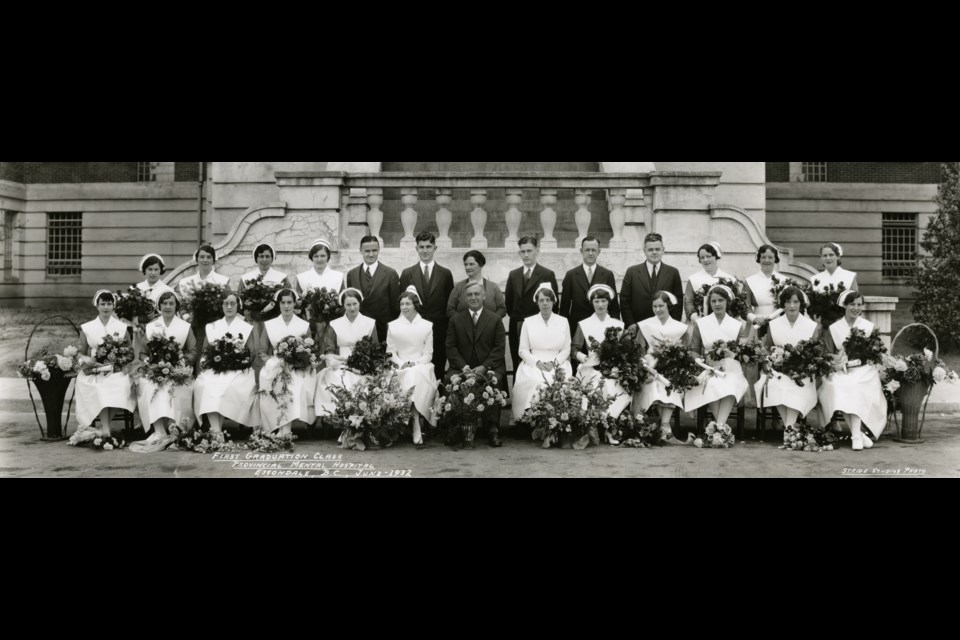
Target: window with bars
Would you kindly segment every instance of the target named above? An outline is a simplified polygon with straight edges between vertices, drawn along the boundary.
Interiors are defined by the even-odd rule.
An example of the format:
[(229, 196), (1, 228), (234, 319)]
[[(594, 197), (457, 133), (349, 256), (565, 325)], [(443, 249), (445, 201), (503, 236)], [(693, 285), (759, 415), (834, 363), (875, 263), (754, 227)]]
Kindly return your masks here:
[(882, 274), (884, 278), (908, 278), (913, 276), (916, 270), (917, 262), (917, 237), (918, 215), (914, 213), (884, 213), (882, 219)]
[(74, 213), (48, 213), (47, 238), (47, 276), (77, 276), (81, 275), (82, 259), (82, 213)]
[(801, 162), (801, 174), (804, 182), (827, 182), (827, 162)]
[(154, 162), (137, 162), (137, 182), (151, 182), (156, 181), (156, 171), (158, 163)]

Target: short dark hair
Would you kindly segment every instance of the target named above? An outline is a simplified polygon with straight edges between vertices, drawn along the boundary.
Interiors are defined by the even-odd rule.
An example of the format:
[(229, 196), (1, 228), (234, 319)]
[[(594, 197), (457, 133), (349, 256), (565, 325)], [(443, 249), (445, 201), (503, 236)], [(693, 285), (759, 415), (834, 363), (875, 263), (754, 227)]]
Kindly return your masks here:
[(175, 300), (176, 306), (176, 310), (179, 311), (180, 305), (180, 300), (173, 291), (166, 291), (158, 297), (156, 305), (158, 311), (165, 300), (172, 298)]
[(226, 293), (223, 298), (222, 304), (231, 296), (236, 298), (237, 302), (238, 310), (242, 311), (243, 307), (243, 301), (241, 297), (238, 292), (229, 290)]
[(796, 296), (800, 303), (800, 312), (801, 314), (805, 312), (807, 308), (806, 299), (802, 290), (794, 286), (788, 286), (779, 294), (778, 301), (780, 306), (785, 307), (786, 303), (795, 296)]
[(417, 235), (415, 239), (417, 244), (424, 242), (429, 242), (434, 245), (437, 245), (436, 237), (434, 234), (428, 231), (423, 231)]
[(525, 236), (521, 237), (518, 243), (518, 247), (521, 247), (526, 244), (531, 244), (534, 246), (539, 248), (539, 240), (534, 236)]
[(405, 299), (410, 300), (414, 304), (415, 310), (419, 313), (422, 307), (422, 303), (419, 295), (411, 291), (405, 291), (401, 293), (399, 300), (401, 301)]
[(714, 257), (719, 259), (719, 253), (716, 248), (716, 247), (711, 244), (703, 244), (698, 248), (697, 253), (698, 259), (701, 251), (706, 251)]
[(275, 259), (275, 252), (273, 248), (268, 244), (261, 244), (257, 245), (254, 251), (254, 256), (255, 260), (259, 259), (259, 258), (265, 251), (269, 251), (272, 259)]
[(557, 298), (556, 294), (552, 289), (548, 288), (542, 288), (537, 291), (536, 295), (537, 301), (541, 295), (547, 296), (553, 303), (557, 303)]
[[(652, 298), (652, 302), (658, 300), (666, 304), (668, 308), (674, 305), (673, 304), (670, 299), (668, 292), (662, 291), (657, 291)], [(676, 302), (679, 303), (679, 300)]]
[(581, 248), (583, 248), (583, 245), (587, 242), (597, 242), (598, 244), (598, 249), (599, 247), (599, 241), (596, 237), (590, 236), (585, 236), (581, 243)]
[(731, 296), (727, 293), (725, 289), (716, 286), (709, 289), (707, 303), (710, 304), (710, 297), (716, 293), (722, 297), (728, 303), (732, 301)]
[(829, 242), (822, 245), (819, 250), (818, 255), (822, 256), (822, 252), (824, 248), (829, 248), (836, 254), (838, 258), (837, 263), (838, 266), (842, 266), (842, 262), (840, 259), (841, 250), (838, 244), (831, 242)]
[(111, 292), (107, 291), (103, 291), (97, 296), (96, 301), (98, 305), (103, 299), (114, 304), (115, 302), (115, 297)]
[(844, 302), (843, 306), (845, 307), (859, 300), (865, 301), (864, 295), (858, 291), (853, 291), (853, 294), (848, 294)]
[(295, 304), (297, 300), (297, 294), (293, 289), (289, 288), (284, 288), (278, 292), (276, 299), (278, 303), (282, 302), (284, 297), (291, 295)]
[(762, 256), (765, 252), (769, 251), (773, 253), (775, 257), (775, 264), (780, 264), (781, 261), (779, 252), (776, 247), (769, 244), (763, 244), (758, 250), (756, 257), (756, 261), (759, 265)]
[(345, 302), (347, 298), (351, 298), (355, 300), (359, 303), (363, 303), (361, 299), (362, 293), (358, 289), (350, 287), (345, 290), (342, 294), (343, 301)]
[(662, 235), (657, 233), (648, 233), (644, 239), (644, 248), (648, 243), (657, 242), (664, 244)]
[(165, 266), (163, 261), (159, 257), (155, 256), (149, 256), (143, 263), (141, 269), (142, 273), (145, 274), (148, 268), (154, 265), (159, 265), (161, 269), (161, 276), (165, 271)]
[(376, 243), (379, 247), (379, 241), (377, 237), (368, 235), (363, 237), (360, 242), (361, 249), (364, 244), (371, 243)]
[(310, 249), (308, 253), (308, 257), (311, 261), (314, 257), (321, 249), (325, 250), (328, 261), (332, 254), (330, 248), (325, 245), (319, 244), (314, 244)]
[(198, 258), (201, 251), (207, 253), (212, 256), (213, 260), (216, 261), (216, 252), (213, 246), (209, 244), (202, 244), (198, 249), (196, 253), (196, 257)]
[(481, 252), (477, 250), (472, 250), (465, 253), (463, 257), (464, 264), (467, 260), (467, 259), (472, 257), (481, 267), (485, 266), (486, 262), (485, 256)]
[(608, 291), (604, 289), (596, 289), (590, 296), (589, 301), (592, 302), (595, 298), (605, 299), (611, 302), (612, 298)]

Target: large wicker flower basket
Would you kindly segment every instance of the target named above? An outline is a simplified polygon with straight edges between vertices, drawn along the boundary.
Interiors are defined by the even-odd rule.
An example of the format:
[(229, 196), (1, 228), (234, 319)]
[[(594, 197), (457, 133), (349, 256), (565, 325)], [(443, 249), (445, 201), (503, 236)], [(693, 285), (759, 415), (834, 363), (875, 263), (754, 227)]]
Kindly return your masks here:
[[(61, 421), (63, 407), (70, 382), (74, 375), (66, 375), (58, 369), (51, 369), (50, 381), (36, 380), (27, 380), (28, 393), (32, 403), (35, 415), (43, 440), (60, 440), (65, 437), (64, 427), (69, 421), (74, 396), (70, 398), (65, 419)], [(38, 328), (49, 321), (57, 319), (66, 320), (73, 328), (79, 337), (80, 331), (71, 319), (61, 316), (49, 316), (36, 324), (28, 337), (24, 359), (29, 359), (30, 345), (33, 337)], [(46, 432), (40, 419), (30, 385), (32, 381), (40, 394), (46, 421)]]
[[(902, 384), (897, 393), (897, 400), (894, 411), (899, 408), (902, 414), (902, 423), (897, 425), (897, 436), (894, 441), (910, 444), (917, 444), (925, 442), (921, 437), (925, 419), (926, 409), (933, 386), (921, 381)], [(939, 343), (935, 334), (928, 326), (921, 323), (914, 323), (904, 327), (898, 332), (891, 345), (890, 350), (892, 354), (897, 340), (906, 329), (913, 327), (921, 327), (927, 330), (933, 337), (935, 345), (934, 357), (939, 358)]]

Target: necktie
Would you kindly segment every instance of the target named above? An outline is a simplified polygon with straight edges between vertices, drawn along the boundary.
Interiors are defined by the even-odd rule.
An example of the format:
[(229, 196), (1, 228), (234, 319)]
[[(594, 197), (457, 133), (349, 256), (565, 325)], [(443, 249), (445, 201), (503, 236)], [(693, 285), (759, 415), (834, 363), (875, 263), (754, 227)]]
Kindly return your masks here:
[(429, 285), (430, 281), (430, 275), (431, 277), (430, 269), (429, 265), (426, 265), (424, 269), (424, 279), (425, 283)]
[(372, 285), (372, 277), (369, 266), (364, 268), (362, 282), (362, 292), (365, 296), (369, 295)]
[(593, 267), (589, 267), (587, 272), (588, 282), (590, 284), (592, 284), (594, 276), (594, 269)]
[(529, 282), (530, 279), (532, 274), (532, 270), (530, 269), (525, 269), (524, 276), (524, 283)]
[(473, 323), (475, 327), (477, 326), (479, 319), (479, 312), (473, 312)]
[(653, 288), (656, 290), (658, 286), (658, 265), (653, 265), (653, 274), (651, 282)]

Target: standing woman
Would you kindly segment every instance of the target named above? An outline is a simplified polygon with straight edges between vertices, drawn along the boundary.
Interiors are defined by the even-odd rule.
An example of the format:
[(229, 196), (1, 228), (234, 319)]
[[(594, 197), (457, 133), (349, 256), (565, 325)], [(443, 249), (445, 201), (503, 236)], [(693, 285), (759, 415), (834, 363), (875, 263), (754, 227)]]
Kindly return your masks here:
[(480, 284), (484, 290), (484, 307), (499, 315), (502, 319), (506, 317), (507, 311), (504, 294), (495, 283), (483, 277), (483, 268), (486, 263), (485, 257), (480, 251), (472, 250), (466, 253), (463, 258), (464, 269), (467, 275), (467, 279), (455, 285), (448, 302), (447, 309), (447, 317), (451, 318), (456, 314), (468, 308), (465, 293), (466, 287), (471, 284)]
[(279, 431), (280, 435), (288, 435), (292, 433), (292, 424), (295, 419), (312, 425), (315, 420), (314, 401), (316, 382), (316, 374), (311, 371), (292, 370), (292, 379), (289, 384), (290, 395), (280, 399), (286, 404), (283, 408), (269, 394), (272, 388), (272, 382), (277, 378), (282, 365), (281, 360), (274, 355), (277, 347), (285, 338), (292, 336), (305, 339), (311, 338), (309, 323), (293, 315), (298, 296), (292, 289), (286, 288), (279, 291), (275, 297), (275, 302), (280, 305), (281, 315), (264, 323), (263, 341), (260, 346), (260, 358), (263, 363), (260, 379), (261, 394), (260, 401), (262, 430), (269, 435)]
[(297, 275), (296, 290), (301, 296), (313, 288), (317, 290), (325, 288), (336, 293), (342, 292), (345, 284), (344, 274), (329, 267), (329, 263), (332, 253), (330, 243), (322, 238), (312, 244), (307, 254), (313, 264), (312, 268)]
[[(858, 291), (857, 274), (842, 268), (843, 249), (841, 245), (831, 242), (823, 245), (820, 250), (820, 255), (824, 270), (813, 277), (813, 288), (821, 292), (831, 285), (838, 289), (841, 284), (846, 291)], [(825, 330), (842, 317), (844, 317), (839, 311), (835, 313), (825, 313), (823, 317), (814, 319), (819, 320)]]
[(710, 242), (701, 246), (698, 250), (698, 258), (703, 270), (693, 274), (687, 284), (684, 297), (684, 307), (688, 320), (692, 322), (700, 319), (705, 312), (704, 310), (695, 308), (695, 293), (705, 285), (716, 285), (720, 278), (735, 280), (734, 276), (719, 269), (719, 262), (722, 258), (723, 254), (719, 244), (715, 242)]
[[(193, 409), (193, 384), (175, 387), (173, 395), (163, 388), (159, 390), (155, 384), (144, 376), (138, 382), (137, 403), (142, 422), (153, 427), (153, 434), (142, 444), (164, 446), (172, 441), (169, 431), (170, 424), (182, 426), (185, 421), (191, 426), (195, 417)], [(152, 337), (159, 336), (175, 339), (180, 348), (184, 363), (194, 369), (197, 345), (189, 323), (179, 318), (176, 314), (179, 309), (179, 300), (173, 290), (162, 293), (157, 304), (161, 316), (148, 324), (145, 328), (144, 337), (135, 337), (135, 349), (140, 355), (140, 359), (147, 359), (146, 345)], [(180, 363), (169, 363), (175, 367)]]
[(432, 408), (437, 395), (438, 384), (433, 363), (433, 324), (419, 316), (421, 300), (415, 286), (411, 285), (400, 297), (400, 317), (388, 324), (387, 343), (387, 351), (398, 368), (397, 374), (402, 392), (413, 389), (412, 401), (416, 411), (412, 419), (413, 443), (419, 446), (423, 445), (421, 420), (426, 421), (435, 427), (436, 421), (432, 415)]
[[(224, 417), (244, 426), (256, 429), (260, 427), (260, 412), (256, 381), (252, 367), (242, 371), (232, 371), (217, 373), (210, 369), (202, 370), (202, 358), (199, 364), (201, 370), (195, 382), (194, 397), (194, 410), (197, 417), (201, 419), (206, 415), (212, 432), (221, 432)], [(243, 345), (253, 357), (257, 355), (258, 349), (253, 337), (253, 326), (244, 321), (239, 314), (242, 310), (242, 303), (237, 293), (231, 291), (223, 300), (224, 318), (206, 325), (202, 352), (210, 345), (223, 338), (228, 334)]]
[[(139, 266), (139, 270), (146, 276), (145, 280), (137, 284), (137, 288), (141, 290), (154, 305), (157, 305), (161, 294), (174, 291), (160, 279), (165, 272), (165, 264), (161, 256), (157, 254), (147, 254), (141, 260)], [(152, 314), (150, 318), (142, 320), (149, 321), (156, 318), (156, 314)]]
[[(585, 383), (602, 381), (605, 396), (613, 400), (606, 414), (617, 419), (624, 409), (629, 406), (632, 399), (617, 381), (604, 378), (597, 368), (600, 362), (596, 353), (591, 351), (589, 347), (591, 338), (600, 343), (604, 342), (606, 329), (613, 327), (623, 329), (625, 323), (608, 315), (609, 306), (615, 295), (614, 289), (606, 285), (598, 284), (589, 289), (587, 296), (595, 311), (594, 315), (579, 322), (571, 349), (572, 357), (580, 364), (576, 376)], [(618, 444), (607, 432), (606, 437), (609, 443), (614, 445)]]
[(694, 327), (689, 350), (699, 364), (704, 363), (716, 369), (722, 368), (725, 373), (724, 377), (710, 375), (696, 387), (687, 391), (684, 397), (685, 411), (690, 412), (708, 405), (716, 420), (713, 424), (717, 426), (724, 426), (732, 410), (748, 390), (748, 384), (738, 360), (727, 356), (721, 361), (705, 361), (705, 354), (718, 341), (728, 342), (749, 337), (750, 324), (727, 315), (727, 306), (734, 296), (733, 290), (724, 285), (717, 285), (710, 289), (707, 296), (712, 313), (705, 317), (698, 319)]
[[(826, 416), (831, 416), (840, 410), (851, 430), (853, 451), (872, 448), (873, 444), (870, 433), (877, 439), (883, 433), (887, 419), (887, 405), (878, 371), (875, 367), (865, 364), (848, 369), (845, 364), (842, 369), (824, 378), (818, 397)], [(833, 323), (823, 335), (823, 341), (830, 354), (842, 353), (844, 343), (853, 328), (861, 329), (868, 338), (876, 326), (862, 317), (864, 302), (863, 296), (857, 291), (846, 291), (840, 295), (838, 302), (845, 310), (845, 316)], [(865, 433), (861, 429), (864, 424), (869, 431)]]
[(214, 248), (208, 244), (204, 244), (194, 253), (194, 260), (197, 264), (197, 273), (193, 275), (180, 280), (177, 287), (180, 298), (192, 296), (193, 290), (205, 284), (212, 284), (229, 288), (229, 278), (220, 274), (215, 271), (216, 253)]
[(353, 389), (364, 377), (345, 367), (356, 343), (367, 336), (377, 342), (376, 323), (375, 319), (360, 314), (360, 306), (363, 300), (363, 295), (358, 289), (348, 288), (340, 294), (340, 302), (345, 311), (345, 316), (331, 321), (324, 336), (322, 344), (327, 366), (318, 374), (315, 398), (316, 412), (320, 416), (333, 414), (336, 409), (335, 401), (331, 393), (327, 390), (327, 386), (341, 386), (349, 390)]
[(760, 266), (760, 271), (746, 279), (746, 283), (753, 311), (747, 314), (747, 320), (751, 323), (761, 322), (774, 316), (781, 316), (783, 311), (778, 311), (777, 304), (773, 294), (773, 278), (776, 266), (780, 264), (780, 258), (778, 250), (771, 245), (765, 244), (758, 250), (756, 261)]
[(553, 313), (554, 306), (557, 302), (557, 297), (549, 282), (541, 282), (534, 294), (534, 299), (541, 312), (524, 320), (521, 332), (518, 351), (521, 363), (516, 372), (515, 383), (512, 394), (512, 410), (514, 421), (519, 420), (530, 405), (539, 387), (554, 380), (558, 366), (565, 371), (568, 378), (572, 376), (572, 368), (570, 362), (571, 339), (569, 324), (565, 318)]
[[(130, 377), (124, 373), (115, 373), (91, 375), (81, 372), (77, 375), (76, 388), (77, 418), (80, 428), (91, 428), (95, 419), (100, 418), (100, 433), (105, 436), (110, 436), (110, 409), (121, 410), (132, 412), (136, 409), (136, 402)], [(82, 332), (80, 337), (79, 358), (81, 365), (87, 367), (96, 365), (95, 354), (107, 335), (111, 336), (131, 347), (126, 325), (113, 315), (115, 300), (114, 296), (109, 290), (100, 290), (94, 296), (93, 303), (98, 311), (98, 318), (81, 325)]]
[[(769, 378), (763, 373), (754, 387), (758, 407), (776, 407), (785, 428), (795, 426), (799, 416), (805, 416), (817, 406), (817, 381), (808, 378), (801, 387), (788, 376), (782, 374)], [(801, 341), (820, 341), (820, 325), (804, 315), (808, 304), (805, 294), (798, 288), (791, 286), (781, 292), (780, 303), (785, 310), (785, 315), (770, 322), (768, 332), (764, 340), (764, 346), (768, 349), (790, 345), (794, 346)]]
[[(263, 283), (269, 285), (280, 285), (285, 288), (290, 288), (290, 284), (286, 275), (282, 272), (272, 268), (275, 257), (275, 251), (271, 245), (265, 243), (257, 246), (252, 253), (258, 268), (243, 275), (237, 288), (242, 297), (244, 293), (259, 277), (263, 276)], [(265, 313), (275, 309), (275, 302), (265, 306), (262, 310)]]
[[(687, 340), (688, 325), (674, 319), (670, 316), (670, 309), (675, 307), (679, 302), (671, 292), (659, 291), (654, 295), (652, 305), (653, 317), (638, 323), (638, 340), (645, 355), (644, 360), (655, 369), (656, 365), (650, 352), (662, 343), (667, 341), (685, 344)], [(659, 406), (662, 439), (671, 444), (682, 444), (672, 433), (671, 420), (675, 410), (684, 410), (684, 396), (650, 376), (639, 392), (633, 396), (633, 411), (644, 414), (653, 406)]]

